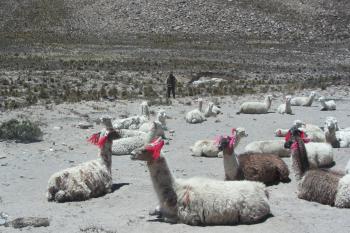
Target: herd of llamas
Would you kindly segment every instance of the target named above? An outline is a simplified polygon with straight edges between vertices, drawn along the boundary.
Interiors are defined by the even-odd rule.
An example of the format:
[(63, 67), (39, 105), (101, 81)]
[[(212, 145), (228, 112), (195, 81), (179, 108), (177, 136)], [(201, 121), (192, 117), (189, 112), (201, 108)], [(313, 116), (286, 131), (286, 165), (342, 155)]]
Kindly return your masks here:
[[(146, 162), (159, 203), (150, 214), (155, 215), (166, 222), (194, 225), (226, 225), (259, 223), (271, 215), (267, 186), (290, 181), (290, 169), (298, 184), (296, 188), (299, 198), (341, 208), (350, 208), (350, 161), (344, 171), (331, 170), (334, 164), (332, 148), (350, 147), (350, 128), (339, 129), (337, 119), (328, 116), (323, 127), (297, 120), (285, 129), (276, 129), (275, 137), (284, 137), (280, 140), (252, 141), (245, 148), (245, 152), (239, 154), (234, 151), (241, 139), (249, 136), (243, 127), (232, 128), (228, 135), (221, 135), (211, 139), (203, 139), (196, 142), (190, 148), (190, 155), (200, 157), (219, 157), (223, 159), (225, 177), (221, 180), (198, 177), (178, 179), (173, 176), (162, 153), (162, 149), (165, 144), (167, 127), (166, 123), (167, 115), (164, 110), (160, 109), (155, 118), (151, 119), (148, 103), (144, 101), (141, 105), (141, 114), (127, 118), (113, 120), (107, 116), (101, 119), (104, 129), (90, 137), (89, 141), (99, 147), (98, 158), (53, 174), (48, 181), (47, 200), (56, 202), (81, 201), (102, 196), (112, 191), (112, 176), (111, 171), (112, 155), (130, 155), (132, 160), (138, 160)], [(198, 108), (190, 111), (183, 118), (189, 124), (201, 124), (209, 117), (214, 117), (222, 113), (220, 106), (209, 101), (207, 108), (203, 110), (203, 100), (198, 98)], [(293, 114), (292, 106), (311, 107), (316, 95), (314, 91), (307, 97), (298, 97), (286, 96), (284, 103), (277, 107), (278, 114)], [(269, 113), (273, 96), (267, 95), (264, 102), (243, 102), (236, 114), (264, 114)], [(326, 101), (324, 97), (320, 97), (321, 111), (336, 111), (335, 101)], [(293, 167), (288, 167), (281, 157), (291, 157)]]

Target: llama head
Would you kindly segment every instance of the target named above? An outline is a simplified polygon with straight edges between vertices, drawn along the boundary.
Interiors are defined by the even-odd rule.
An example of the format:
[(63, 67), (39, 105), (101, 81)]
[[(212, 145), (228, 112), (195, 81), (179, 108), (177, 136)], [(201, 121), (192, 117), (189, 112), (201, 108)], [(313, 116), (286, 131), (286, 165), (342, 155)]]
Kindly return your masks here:
[(108, 128), (92, 135), (92, 136), (87, 140), (93, 144), (97, 145), (100, 148), (105, 147), (103, 146), (107, 143), (105, 142), (111, 142), (114, 140), (121, 138), (121, 136), (119, 132), (112, 128)]
[(290, 103), (292, 98), (292, 96), (288, 95), (285, 97), (286, 103)]
[(160, 109), (157, 114), (157, 120), (163, 124), (165, 124), (167, 116), (167, 115), (164, 109)]
[(297, 126), (293, 126), (289, 131), (285, 137), (285, 142), (284, 147), (288, 149), (295, 150), (299, 147), (298, 143), (301, 142), (297, 139), (301, 139), (304, 143), (307, 143), (311, 140), (306, 137), (304, 132), (299, 128)]
[(160, 138), (158, 138), (151, 143), (139, 148), (132, 151), (131, 154), (131, 159), (134, 160), (148, 161), (149, 162), (155, 160), (157, 160), (160, 156), (160, 154), (161, 150), (165, 143), (163, 142), (165, 141)]
[(301, 128), (305, 126), (306, 125), (303, 121), (299, 120), (295, 120), (293, 123), (293, 127), (294, 126), (298, 128)]
[(237, 144), (240, 138), (242, 137), (246, 137), (247, 135), (244, 128), (233, 128), (230, 136), (224, 136), (222, 135), (216, 138), (215, 140), (215, 144), (216, 144), (219, 151), (222, 151), (227, 150), (228, 153), (226, 154), (232, 154), (234, 148)]
[(316, 92), (314, 91), (312, 91), (310, 95), (311, 98), (312, 96), (312, 98), (316, 96)]
[(324, 129), (331, 133), (336, 133), (334, 132), (338, 130), (338, 123), (336, 118), (332, 117), (327, 117), (327, 118), (324, 125)]

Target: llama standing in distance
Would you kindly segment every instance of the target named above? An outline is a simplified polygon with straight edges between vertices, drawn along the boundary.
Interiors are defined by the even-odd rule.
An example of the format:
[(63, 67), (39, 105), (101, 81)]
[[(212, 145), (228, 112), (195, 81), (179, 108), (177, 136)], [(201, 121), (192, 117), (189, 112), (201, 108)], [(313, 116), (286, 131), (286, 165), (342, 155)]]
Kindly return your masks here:
[(166, 222), (177, 223), (183, 223), (191, 225), (229, 225), (242, 223), (245, 224), (257, 223), (265, 219), (270, 213), (270, 208), (268, 202), (268, 194), (265, 187), (262, 183), (247, 181), (234, 181), (226, 182), (201, 178), (177, 179), (173, 177), (165, 159), (161, 154), (160, 151), (164, 143), (161, 139), (157, 141), (133, 151), (131, 159), (146, 161), (151, 177), (152, 182), (160, 203), (160, 215)]
[(291, 95), (290, 97), (289, 95), (285, 97), (285, 103), (282, 104), (278, 107), (277, 112), (281, 114), (294, 114), (292, 113), (291, 104)]
[(113, 140), (120, 138), (119, 133), (112, 128), (111, 118), (103, 118), (102, 121), (106, 128), (105, 130), (93, 135), (89, 140), (100, 147), (99, 152), (99, 158), (59, 172), (53, 174), (48, 181), (48, 186), (47, 199), (50, 201), (62, 202), (71, 201), (82, 201), (94, 197), (98, 197), (111, 192), (112, 182), (111, 166), (112, 162), (111, 157), (111, 149)]
[(350, 175), (345, 175), (334, 171), (323, 169), (311, 169), (307, 157), (304, 141), (308, 140), (301, 137), (301, 131), (293, 127), (290, 132), (291, 137), (287, 140), (286, 146), (291, 148), (292, 167), (298, 184), (298, 198), (333, 206), (341, 208), (350, 208)]
[[(198, 140), (194, 145), (190, 147), (192, 157), (193, 156), (200, 157), (200, 156), (207, 157), (222, 157), (222, 153), (220, 153), (216, 144), (216, 140)], [(248, 136), (244, 128), (238, 127), (236, 130), (236, 146), (238, 145), (241, 139)]]
[(200, 97), (198, 100), (199, 107), (198, 108), (198, 109), (191, 110), (191, 111), (187, 113), (185, 118), (187, 122), (192, 124), (201, 123), (204, 121), (206, 121), (206, 119), (203, 112), (202, 113), (203, 101)]
[(310, 107), (312, 104), (316, 95), (317, 94), (313, 91), (312, 91), (309, 96), (310, 97), (295, 97), (291, 99), (291, 105), (294, 106), (301, 106)]
[(243, 113), (248, 114), (266, 114), (270, 108), (271, 106), (272, 100), (272, 96), (270, 95), (266, 96), (266, 97), (264, 102), (246, 102), (240, 105), (240, 108), (237, 114)]
[(217, 141), (217, 145), (219, 150), (223, 151), (224, 162), (225, 176), (225, 180), (244, 180), (259, 181), (264, 183), (268, 185), (270, 184), (274, 184), (281, 181), (284, 182), (289, 182), (289, 171), (287, 165), (277, 155), (267, 154), (263, 154), (245, 153), (238, 156), (234, 153), (235, 143), (235, 131), (233, 130), (232, 136), (221, 136)]

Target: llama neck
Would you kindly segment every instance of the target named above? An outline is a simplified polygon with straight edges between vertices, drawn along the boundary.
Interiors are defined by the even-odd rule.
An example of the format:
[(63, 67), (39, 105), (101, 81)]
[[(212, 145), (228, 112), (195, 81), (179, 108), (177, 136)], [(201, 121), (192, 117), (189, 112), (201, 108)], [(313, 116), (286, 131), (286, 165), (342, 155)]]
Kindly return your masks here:
[(292, 112), (291, 105), (291, 103), (289, 99), (287, 102), (286, 100), (286, 112)]
[(297, 147), (298, 148), (292, 148), (291, 152), (292, 164), (292, 168), (294, 172), (296, 180), (299, 181), (307, 170), (309, 169), (309, 164), (305, 146), (304, 142), (299, 138), (296, 139)]
[(306, 104), (307, 105), (311, 105), (313, 101), (315, 96), (314, 95), (310, 95)]
[(114, 143), (110, 140), (107, 140), (107, 141), (102, 148), (100, 148), (99, 152), (99, 156), (104, 165), (108, 168), (108, 169), (111, 174), (111, 170), (112, 160), (111, 158), (112, 154), (112, 143)]
[(330, 144), (334, 147), (338, 147), (339, 145), (338, 146), (338, 141), (336, 137), (336, 135), (335, 128), (333, 129), (327, 129), (325, 130), (325, 134), (326, 142)]
[(237, 178), (239, 168), (239, 164), (238, 159), (235, 154), (233, 149), (225, 149), (223, 152), (224, 158), (223, 163), (224, 161), (225, 180), (236, 180)]
[(202, 111), (202, 107), (203, 103), (202, 101), (199, 101), (199, 109), (198, 107), (199, 111)]
[(158, 131), (153, 129), (146, 134), (145, 143), (148, 144), (146, 143), (151, 143), (153, 139), (155, 139), (157, 135), (156, 136), (156, 131)]
[(147, 165), (150, 172), (151, 178), (153, 185), (158, 197), (160, 205), (163, 210), (166, 214), (171, 215), (176, 215), (177, 211), (177, 195), (174, 188), (175, 183), (170, 170), (164, 157), (160, 156), (159, 159), (148, 162)]
[(266, 98), (265, 101), (266, 108), (269, 109), (271, 105), (271, 100), (268, 98)]

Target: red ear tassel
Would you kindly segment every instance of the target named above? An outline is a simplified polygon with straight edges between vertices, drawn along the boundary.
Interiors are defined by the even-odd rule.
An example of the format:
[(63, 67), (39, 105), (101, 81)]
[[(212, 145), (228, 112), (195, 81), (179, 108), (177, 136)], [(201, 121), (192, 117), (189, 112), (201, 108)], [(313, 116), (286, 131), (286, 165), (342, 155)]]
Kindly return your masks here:
[(98, 146), (100, 148), (102, 148), (108, 139), (108, 135), (101, 137), (100, 138), (100, 133), (96, 133), (94, 134), (87, 140), (91, 143)]

